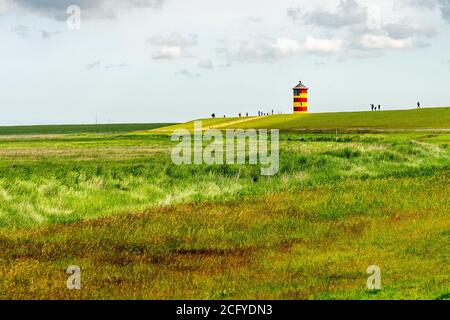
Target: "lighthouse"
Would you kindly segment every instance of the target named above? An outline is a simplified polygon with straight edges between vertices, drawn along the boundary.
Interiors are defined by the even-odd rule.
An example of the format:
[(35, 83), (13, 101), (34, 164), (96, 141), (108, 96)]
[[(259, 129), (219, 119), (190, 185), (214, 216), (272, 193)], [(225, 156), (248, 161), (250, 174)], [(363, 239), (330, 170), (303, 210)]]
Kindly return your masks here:
[(308, 112), (308, 92), (309, 88), (307, 87), (300, 81), (298, 85), (293, 88), (294, 94), (294, 113), (303, 113)]

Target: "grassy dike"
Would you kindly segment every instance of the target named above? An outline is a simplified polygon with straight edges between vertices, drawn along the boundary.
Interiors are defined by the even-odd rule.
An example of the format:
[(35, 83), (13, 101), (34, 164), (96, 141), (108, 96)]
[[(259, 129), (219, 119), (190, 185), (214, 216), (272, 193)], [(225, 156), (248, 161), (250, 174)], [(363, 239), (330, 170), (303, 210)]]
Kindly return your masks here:
[[(247, 129), (251, 128), (256, 129), (262, 128), (267, 129), (278, 129), (286, 131), (292, 130), (305, 131), (313, 131), (318, 130), (329, 131), (337, 129), (344, 130), (360, 130), (364, 131), (377, 130), (403, 131), (435, 129), (436, 130), (443, 129), (450, 130), (450, 107), (444, 107), (442, 108), (432, 108), (413, 110), (403, 110), (375, 112), (346, 112), (324, 113), (314, 113), (279, 115), (259, 117), (226, 118), (206, 119), (201, 119), (204, 129), (215, 128), (222, 129), (234, 129), (238, 128)], [(193, 130), (194, 125), (194, 121), (186, 123), (157, 128), (151, 131), (155, 133), (166, 133), (178, 129), (184, 129)]]

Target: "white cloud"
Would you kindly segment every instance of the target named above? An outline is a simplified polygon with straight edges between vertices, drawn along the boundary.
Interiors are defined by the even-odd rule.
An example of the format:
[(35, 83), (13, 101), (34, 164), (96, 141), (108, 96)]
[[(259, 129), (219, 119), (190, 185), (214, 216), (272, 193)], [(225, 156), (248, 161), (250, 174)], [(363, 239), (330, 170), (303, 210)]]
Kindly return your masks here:
[[(423, 11), (436, 9), (436, 17), (438, 17), (437, 7), (445, 18), (444, 2), (450, 4), (450, 0), (405, 0), (398, 2), (392, 0), (369, 7), (367, 1), (341, 0), (335, 8), (314, 6), (310, 8), (301, 7), (288, 9), (287, 14), (295, 24), (308, 28), (308, 35), (305, 41), (304, 48), (305, 52), (316, 53), (341, 53), (349, 56), (370, 57), (374, 55), (362, 51), (374, 51), (375, 56), (383, 53), (382, 49), (407, 49), (428, 46), (431, 39), (437, 36), (439, 28), (438, 23), (429, 16), (423, 15)], [(326, 40), (316, 39), (318, 35), (324, 34), (341, 40)]]
[(235, 48), (228, 46), (223, 47), (217, 50), (219, 54), (224, 56), (230, 64), (231, 61), (248, 62), (261, 62), (272, 61), (283, 57), (287, 57), (295, 52), (287, 52), (292, 50), (292, 44), (294, 40), (288, 39), (284, 39), (274, 40), (259, 36), (249, 39), (240, 41)]
[(334, 12), (320, 7), (316, 7), (312, 10), (306, 11), (299, 7), (295, 8), (288, 8), (287, 13), (288, 15), (294, 22), (308, 24), (328, 28), (339, 28), (367, 23), (367, 10), (356, 2), (355, 0), (341, 0), (338, 4), (336, 9)]
[(441, 15), (443, 19), (450, 23), (450, 0), (403, 0), (403, 6), (411, 6), (416, 8), (423, 9), (433, 10), (437, 8)]
[(386, 35), (375, 35), (367, 34), (362, 37), (361, 43), (364, 48), (369, 49), (403, 49), (412, 48), (413, 46), (411, 39), (394, 39)]
[(103, 63), (99, 60), (97, 61), (95, 61), (86, 65), (86, 69), (91, 70), (96, 68), (100, 68), (102, 64)]
[(26, 39), (31, 37), (30, 28), (30, 27), (23, 25), (17, 25), (11, 28), (11, 32), (15, 33), (17, 35), (22, 38)]
[(185, 69), (181, 70), (175, 73), (178, 75), (189, 77), (198, 77), (202, 75), (198, 73), (194, 73)]
[(266, 61), (271, 61), (301, 56), (304, 54), (316, 54), (320, 55), (337, 53), (341, 51), (343, 47), (343, 41), (338, 39), (315, 38), (311, 36), (307, 36), (304, 41), (301, 41), (287, 37), (283, 37), (275, 39), (270, 39), (262, 37), (254, 38), (250, 40), (241, 41), (237, 49), (233, 50), (223, 48), (218, 52), (225, 55), (229, 61), (261, 62)]
[(0, 0), (0, 14), (7, 13), (5, 12), (9, 11), (12, 6), (12, 5), (11, 1), (7, 0)]
[(233, 56), (238, 60), (271, 60), (275, 58), (276, 52), (274, 49), (273, 45), (264, 40), (249, 40), (245, 41), (241, 41), (238, 49)]
[(106, 69), (115, 69), (130, 68), (130, 66), (126, 63), (122, 63), (118, 64), (108, 64), (103, 67)]
[(197, 35), (192, 35), (188, 37), (184, 37), (177, 33), (174, 33), (167, 37), (158, 36), (154, 36), (148, 39), (148, 42), (155, 47), (152, 57), (156, 60), (161, 59), (176, 59), (189, 56), (188, 55), (187, 51), (189, 47), (197, 45)]
[(185, 55), (184, 54), (184, 50), (182, 47), (178, 46), (162, 46), (152, 55), (153, 59), (175, 59), (180, 58)]
[(278, 38), (275, 45), (276, 50), (280, 55), (285, 56), (290, 56), (295, 55), (301, 52), (302, 51), (302, 47), (300, 43), (296, 40), (288, 38)]
[(431, 38), (437, 35), (437, 31), (436, 28), (428, 26), (414, 24), (400, 23), (388, 23), (383, 26), (383, 28), (391, 38), (398, 39), (404, 39), (409, 38), (412, 36), (416, 37)]
[(212, 69), (214, 66), (213, 62), (209, 59), (207, 59), (199, 61), (198, 65), (200, 68), (207, 69)]
[(59, 34), (60, 33), (59, 31), (55, 31), (53, 32), (45, 30), (41, 30), (41, 37), (44, 39), (49, 39)]
[[(81, 8), (84, 18), (114, 18), (116, 13), (121, 10), (129, 10), (135, 8), (161, 8), (166, 0), (7, 0), (8, 2), (33, 13), (38, 13), (59, 20), (63, 20), (67, 19), (66, 9), (71, 5), (77, 5)], [(0, 1), (5, 2), (5, 0), (0, 0)]]
[(437, 2), (436, 0), (403, 0), (402, 3), (403, 6), (411, 6), (421, 8), (430, 9), (434, 9), (436, 8), (438, 3)]
[(106, 64), (105, 64), (100, 60), (96, 60), (98, 61), (95, 61), (86, 65), (85, 68), (89, 70), (98, 69), (102, 68), (105, 69), (119, 69), (128, 68), (130, 67), (127, 63), (123, 62), (119, 64), (110, 63)]
[(439, 0), (439, 3), (442, 17), (448, 22), (450, 23), (450, 0)]
[(323, 39), (315, 38), (311, 36), (307, 36), (303, 44), (296, 40), (287, 38), (283, 38), (277, 39), (275, 47), (279, 56), (284, 56), (286, 57), (298, 55), (305, 53), (318, 54), (327, 54), (336, 53), (342, 50), (343, 44), (342, 40), (338, 39)]
[(338, 39), (318, 39), (314, 38), (311, 36), (307, 36), (305, 42), (304, 46), (304, 50), (307, 52), (314, 53), (320, 53), (325, 54), (336, 53), (342, 50), (343, 46), (343, 41)]

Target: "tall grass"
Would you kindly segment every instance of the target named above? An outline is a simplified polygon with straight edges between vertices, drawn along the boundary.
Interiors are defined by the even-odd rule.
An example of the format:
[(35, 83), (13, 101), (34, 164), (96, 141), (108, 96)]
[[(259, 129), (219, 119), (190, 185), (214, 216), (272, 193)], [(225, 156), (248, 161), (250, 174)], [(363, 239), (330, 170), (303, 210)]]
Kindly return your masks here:
[[(448, 295), (450, 229), (448, 193), (449, 171), (444, 174), (421, 177), (391, 178), (367, 180), (347, 179), (334, 183), (294, 190), (213, 203), (203, 202), (150, 209), (141, 213), (129, 213), (67, 225), (47, 225), (36, 229), (0, 230), (0, 278), (0, 298), (67, 299), (138, 299), (348, 299), (437, 299)], [(66, 267), (74, 264), (82, 267), (82, 290), (75, 292), (65, 289)], [(382, 268), (382, 291), (371, 292), (366, 289), (366, 268), (374, 263)]]
[(283, 134), (281, 139), (280, 172), (276, 177), (261, 177), (259, 166), (215, 165), (199, 165), (175, 166), (170, 159), (171, 144), (167, 137), (149, 136), (89, 136), (58, 139), (54, 138), (49, 141), (35, 140), (0, 140), (1, 151), (0, 170), (0, 227), (15, 227), (39, 225), (47, 223), (66, 223), (129, 211), (140, 211), (153, 206), (204, 201), (223, 201), (247, 195), (257, 195), (273, 192), (295, 191), (307, 187), (349, 178), (364, 179), (427, 176), (449, 168), (449, 150), (439, 145), (417, 141), (421, 135), (343, 135), (337, 143), (332, 135), (317, 135)]

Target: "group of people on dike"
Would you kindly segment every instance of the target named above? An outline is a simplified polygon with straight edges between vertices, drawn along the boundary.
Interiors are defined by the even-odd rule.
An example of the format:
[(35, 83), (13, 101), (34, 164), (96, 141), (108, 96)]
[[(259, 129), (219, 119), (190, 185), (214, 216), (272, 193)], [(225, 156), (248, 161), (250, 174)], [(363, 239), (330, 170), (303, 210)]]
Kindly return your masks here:
[(378, 105), (378, 107), (373, 104), (371, 104), (371, 107), (372, 111), (378, 111), (376, 110), (381, 111), (381, 105)]
[[(258, 116), (269, 116), (270, 114), (270, 113), (265, 113), (261, 111), (258, 111)], [(272, 110), (271, 113), (273, 115), (274, 115), (274, 110)]]
[[(375, 106), (377, 105), (371, 104), (371, 110), (374, 111), (381, 111), (381, 105)], [(420, 109), (421, 107), (421, 103), (419, 102), (417, 102), (417, 108)]]
[[(273, 109), (271, 112), (267, 113), (260, 111), (258, 111), (258, 115), (259, 117), (264, 116), (274, 115), (275, 113), (275, 112)], [(238, 117), (249, 117), (249, 113), (248, 112), (244, 114), (240, 113), (238, 113)], [(215, 113), (213, 113), (212, 115), (211, 113), (211, 118), (215, 119), (217, 117)], [(224, 118), (226, 118), (226, 115), (224, 115)]]
[[(216, 114), (214, 113), (210, 116), (214, 119), (216, 118)], [(244, 115), (241, 113), (239, 113), (238, 116), (241, 117)], [(249, 113), (246, 113), (245, 116), (248, 117), (249, 117)], [(226, 115), (224, 115), (224, 118), (226, 118)]]

